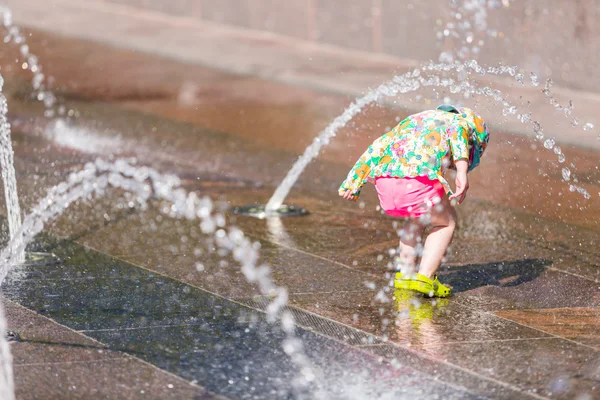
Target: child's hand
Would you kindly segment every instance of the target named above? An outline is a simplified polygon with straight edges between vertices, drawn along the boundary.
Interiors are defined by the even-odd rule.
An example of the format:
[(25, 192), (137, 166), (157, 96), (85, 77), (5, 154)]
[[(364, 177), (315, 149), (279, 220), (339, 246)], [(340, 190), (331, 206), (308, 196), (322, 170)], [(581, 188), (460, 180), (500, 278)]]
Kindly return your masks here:
[(351, 202), (356, 202), (358, 198), (358, 197), (353, 194), (352, 191), (348, 190), (347, 190), (342, 193), (339, 193), (340, 197), (344, 198), (346, 200), (353, 201)]
[(460, 159), (455, 162), (457, 173), (455, 182), (456, 186), (456, 192), (449, 197), (450, 200), (457, 198), (458, 205), (462, 203), (466, 197), (469, 187), (468, 176), (467, 178), (468, 163), (466, 159)]
[(456, 183), (456, 192), (449, 197), (450, 200), (457, 198), (458, 205), (462, 203), (466, 197), (469, 186), (468, 178), (466, 172), (458, 172), (456, 176), (455, 185)]

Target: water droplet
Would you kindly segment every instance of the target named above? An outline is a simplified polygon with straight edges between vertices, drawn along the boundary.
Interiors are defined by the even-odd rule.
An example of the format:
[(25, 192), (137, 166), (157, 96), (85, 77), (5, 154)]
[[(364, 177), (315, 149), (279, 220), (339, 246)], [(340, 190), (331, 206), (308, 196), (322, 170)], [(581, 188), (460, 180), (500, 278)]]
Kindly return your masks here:
[(553, 80), (550, 78), (549, 77), (546, 81), (544, 88), (544, 89), (541, 90), (548, 96), (551, 96), (551, 88), (553, 85)]
[(548, 149), (552, 149), (555, 143), (554, 139), (550, 138), (551, 139), (547, 139), (544, 143), (544, 147)]
[(583, 128), (585, 131), (589, 131), (593, 129), (594, 128), (594, 124), (590, 123), (586, 123)]
[(521, 73), (517, 73), (519, 74), (515, 75), (515, 80), (523, 85), (524, 85), (524, 75)]
[(563, 180), (568, 181), (570, 180), (571, 176), (571, 172), (568, 167), (564, 167), (562, 170), (562, 174)]
[(531, 121), (531, 113), (527, 113), (529, 114), (520, 114), (518, 117), (518, 118), (521, 123), (525, 123)]
[(559, 155), (560, 153), (561, 155), (562, 151), (560, 147), (559, 146), (555, 146), (553, 150), (555, 154)]

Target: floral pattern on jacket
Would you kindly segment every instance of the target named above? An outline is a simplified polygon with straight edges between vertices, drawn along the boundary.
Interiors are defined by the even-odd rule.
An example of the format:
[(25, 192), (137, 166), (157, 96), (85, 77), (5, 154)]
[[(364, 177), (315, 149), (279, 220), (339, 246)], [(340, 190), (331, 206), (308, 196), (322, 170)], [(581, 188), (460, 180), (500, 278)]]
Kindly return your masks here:
[(451, 193), (450, 186), (443, 176), (448, 167), (452, 167), (455, 161), (462, 159), (469, 160), (470, 170), (479, 163), (479, 159), (486, 147), (489, 136), (483, 119), (473, 111), (465, 108), (458, 114), (440, 110), (430, 110), (409, 116), (390, 131), (373, 142), (358, 160), (339, 189), (340, 193), (349, 190), (357, 197), (363, 185), (368, 182), (374, 183), (377, 177), (396, 177), (400, 178), (426, 176), (430, 179), (440, 181), (447, 193)]

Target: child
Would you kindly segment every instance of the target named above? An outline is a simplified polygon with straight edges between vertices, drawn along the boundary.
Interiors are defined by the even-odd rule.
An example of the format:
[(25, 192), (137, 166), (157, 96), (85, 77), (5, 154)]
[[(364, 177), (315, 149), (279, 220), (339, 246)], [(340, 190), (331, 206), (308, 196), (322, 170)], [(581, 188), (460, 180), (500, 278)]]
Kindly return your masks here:
[[(400, 254), (401, 270), (396, 272), (394, 283), (395, 288), (415, 290), (430, 297), (446, 297), (450, 295), (451, 288), (439, 282), (436, 273), (451, 242), (456, 225), (456, 213), (450, 201), (454, 199), (460, 204), (465, 199), (469, 186), (467, 173), (477, 166), (489, 140), (488, 130), (482, 118), (471, 109), (443, 105), (434, 110), (425, 111), (408, 117), (389, 132), (375, 141), (359, 159), (339, 189), (339, 195), (347, 200), (356, 201), (364, 184), (370, 182), (375, 184), (382, 209), (390, 216), (409, 219), (404, 228), (400, 240)], [(432, 228), (425, 242), (418, 273), (414, 274), (417, 257), (416, 248), (427, 226)], [(452, 192), (443, 175), (448, 167), (456, 170), (456, 193)]]

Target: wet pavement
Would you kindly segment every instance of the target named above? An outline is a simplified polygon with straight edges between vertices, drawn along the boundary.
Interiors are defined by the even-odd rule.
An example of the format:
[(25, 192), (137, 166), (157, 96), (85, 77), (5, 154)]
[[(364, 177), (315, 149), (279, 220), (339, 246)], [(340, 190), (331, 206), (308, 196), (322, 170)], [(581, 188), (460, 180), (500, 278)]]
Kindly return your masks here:
[[(231, 301), (206, 291), (69, 242), (46, 241), (37, 245), (40, 250), (51, 251), (60, 261), (58, 265), (25, 266), (5, 285), (4, 294), (8, 299), (79, 333), (96, 340), (95, 345), (88, 345), (86, 354), (91, 358), (111, 358), (124, 352), (194, 383), (200, 383), (209, 390), (233, 398), (247, 399), (260, 398), (289, 398), (295, 371), (283, 350), (284, 333), (276, 326), (268, 324), (256, 309), (243, 306), (244, 300)], [(345, 398), (343, 380), (352, 379), (365, 398), (377, 396), (377, 392), (395, 396), (432, 396), (440, 392), (451, 398), (478, 398), (466, 390), (439, 383), (419, 387), (415, 382), (432, 378), (407, 366), (393, 368), (358, 348), (348, 346), (301, 327), (296, 334), (303, 342), (313, 367), (320, 371), (327, 386), (321, 388), (331, 398)], [(50, 363), (63, 357), (60, 350), (44, 358), (41, 363)], [(45, 344), (30, 338), (25, 331), (21, 343)], [(63, 338), (64, 353), (70, 354), (69, 347), (78, 345)], [(363, 340), (355, 344), (374, 343), (374, 337), (363, 334)], [(40, 354), (27, 354), (33, 360)], [(391, 374), (395, 374), (394, 379), (386, 378)], [(340, 379), (340, 384), (330, 385)]]
[[(289, 307), (299, 323), (298, 332), (313, 363), (324, 370), (321, 387), (342, 398), (349, 392), (360, 398), (456, 397), (592, 399), (600, 395), (600, 285), (598, 152), (564, 145), (562, 150), (593, 197), (587, 201), (564, 184), (555, 155), (529, 139), (496, 131), (482, 164), (472, 176), (470, 197), (458, 210), (461, 227), (439, 276), (457, 289), (450, 299), (434, 301), (407, 296), (388, 287), (390, 254), (399, 241), (393, 220), (378, 213), (375, 190), (365, 190), (360, 204), (343, 203), (336, 195), (337, 186), (365, 145), (403, 115), (396, 110), (372, 106), (339, 135), (309, 167), (292, 192), (288, 202), (310, 209), (310, 216), (268, 221), (230, 215), (227, 220), (261, 243), (261, 261), (271, 266), (274, 281), (290, 291)], [(293, 369), (280, 348), (282, 333), (263, 322), (265, 299), (248, 283), (232, 259), (212, 251), (196, 222), (164, 218), (154, 202), (145, 210), (127, 207), (127, 195), (115, 190), (102, 199), (76, 204), (46, 230), (66, 240), (53, 250), (64, 260), (59, 266), (17, 269), (4, 289), (10, 326), (21, 333), (26, 342), (14, 344), (16, 387), (21, 398), (97, 396), (131, 398), (201, 398), (222, 395), (232, 398), (284, 398)], [(67, 128), (51, 130), (52, 123), (41, 117), (41, 105), (29, 99), (26, 77), (13, 67), (14, 54), (3, 48), (2, 73), (6, 81), (22, 209), (28, 210), (48, 188), (66, 179), (69, 172), (100, 156), (136, 156), (141, 164), (180, 176), (186, 189), (212, 198), (224, 207), (265, 202), (303, 148), (352, 100), (346, 97), (202, 68), (125, 50), (34, 32), (31, 43), (68, 104), (82, 115)], [(95, 373), (100, 378), (94, 383), (84, 378)], [(37, 373), (49, 377), (36, 382), (32, 377)]]

